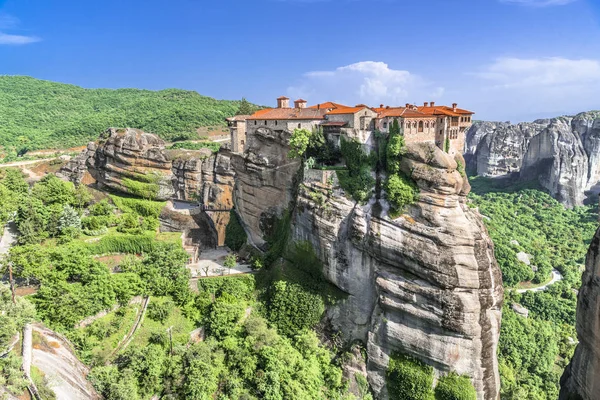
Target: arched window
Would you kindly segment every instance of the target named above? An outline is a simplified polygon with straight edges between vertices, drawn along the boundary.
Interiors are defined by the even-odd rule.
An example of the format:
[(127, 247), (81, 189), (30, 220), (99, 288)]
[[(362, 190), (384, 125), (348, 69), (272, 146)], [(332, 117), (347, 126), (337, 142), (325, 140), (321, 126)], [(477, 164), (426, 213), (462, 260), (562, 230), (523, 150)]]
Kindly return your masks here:
[(298, 129), (301, 129), (301, 123), (298, 123)]
[(387, 122), (383, 122), (383, 128), (386, 129), (387, 129)]
[(430, 125), (430, 123), (428, 122), (425, 123), (425, 128), (428, 129), (429, 129)]
[(418, 132), (423, 132), (424, 130), (424, 125), (423, 121), (419, 121), (418, 126)]
[(417, 122), (416, 121), (414, 122), (413, 123), (412, 127), (415, 128), (417, 127)]

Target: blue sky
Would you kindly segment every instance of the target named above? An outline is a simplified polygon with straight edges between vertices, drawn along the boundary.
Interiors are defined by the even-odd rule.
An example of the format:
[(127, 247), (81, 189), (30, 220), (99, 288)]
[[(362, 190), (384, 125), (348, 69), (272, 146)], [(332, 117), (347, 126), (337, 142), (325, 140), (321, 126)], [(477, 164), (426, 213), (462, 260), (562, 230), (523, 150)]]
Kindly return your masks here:
[(303, 97), (312, 103), (331, 100), (352, 104), (360, 103), (396, 105), (429, 101), (448, 104), (454, 102), (477, 113), (476, 118), (517, 121), (600, 108), (600, 0), (217, 0), (108, 0), (98, 1), (52, 0), (0, 0), (0, 74), (25, 75), (89, 87), (162, 89), (172, 87), (194, 90), (216, 98), (238, 99), (243, 96), (259, 104), (273, 105), (277, 96)]

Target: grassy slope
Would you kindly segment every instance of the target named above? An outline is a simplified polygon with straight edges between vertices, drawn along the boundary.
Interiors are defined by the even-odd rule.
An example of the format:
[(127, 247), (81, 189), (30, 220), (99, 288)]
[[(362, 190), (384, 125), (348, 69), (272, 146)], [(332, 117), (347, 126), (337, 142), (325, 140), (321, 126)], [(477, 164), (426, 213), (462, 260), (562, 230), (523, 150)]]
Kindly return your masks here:
[(86, 89), (71, 85), (39, 80), (33, 78), (20, 76), (0, 76), (0, 144), (9, 148), (23, 149), (62, 148), (84, 144), (97, 138), (99, 133), (112, 126), (139, 128), (149, 132), (155, 133), (168, 140), (196, 138), (196, 128), (223, 124), (225, 118), (234, 115), (239, 107), (239, 102), (219, 100), (199, 95), (197, 92), (172, 89), (153, 91), (135, 89)]

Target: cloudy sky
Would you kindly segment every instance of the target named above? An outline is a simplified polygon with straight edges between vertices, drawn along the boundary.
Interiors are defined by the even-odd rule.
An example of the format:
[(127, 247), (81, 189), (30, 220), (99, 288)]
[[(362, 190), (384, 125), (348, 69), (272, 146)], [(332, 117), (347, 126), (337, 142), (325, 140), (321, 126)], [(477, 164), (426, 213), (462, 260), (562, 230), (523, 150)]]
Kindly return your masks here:
[(25, 75), (89, 87), (185, 88), (218, 98), (247, 98), (260, 104), (273, 105), (277, 96), (303, 97), (312, 103), (330, 100), (353, 105), (359, 103), (395, 105), (433, 101), (450, 104), (454, 102), (477, 113), (477, 119), (521, 121), (600, 108), (600, 0), (218, 0), (106, 0), (98, 2), (68, 0), (0, 0), (0, 74)]

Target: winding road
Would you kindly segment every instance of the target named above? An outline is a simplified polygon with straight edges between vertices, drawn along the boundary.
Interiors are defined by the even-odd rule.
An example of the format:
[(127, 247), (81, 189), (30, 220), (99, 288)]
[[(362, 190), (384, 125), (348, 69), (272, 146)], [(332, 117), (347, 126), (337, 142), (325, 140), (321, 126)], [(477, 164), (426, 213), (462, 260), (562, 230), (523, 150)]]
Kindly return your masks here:
[(549, 282), (542, 286), (526, 289), (519, 289), (518, 288), (517, 293), (523, 293), (531, 291), (534, 292), (540, 291), (544, 291), (550, 286), (553, 284), (558, 282), (564, 279), (562, 275), (558, 270), (554, 269), (553, 271), (552, 269), (552, 278)]

